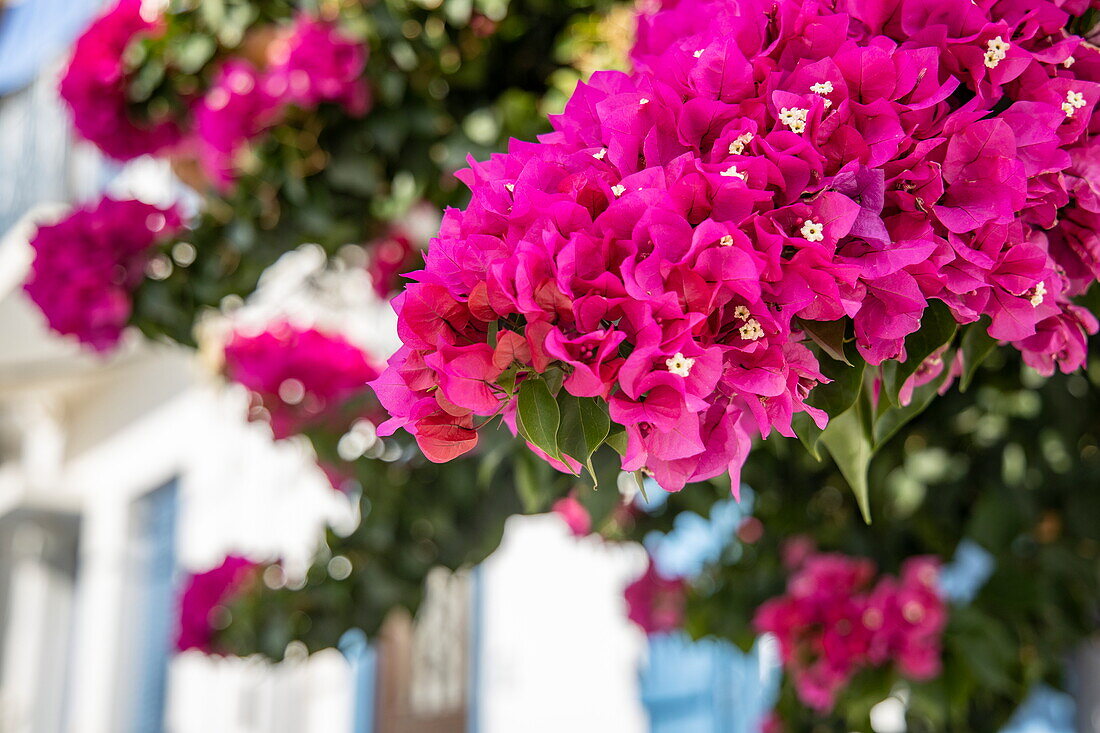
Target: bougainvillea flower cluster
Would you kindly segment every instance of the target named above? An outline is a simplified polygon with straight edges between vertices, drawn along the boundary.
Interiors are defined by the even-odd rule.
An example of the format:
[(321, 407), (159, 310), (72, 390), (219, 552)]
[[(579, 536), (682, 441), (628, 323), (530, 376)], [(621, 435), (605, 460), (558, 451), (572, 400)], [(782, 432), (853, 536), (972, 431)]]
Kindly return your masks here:
[(648, 634), (658, 634), (673, 631), (682, 627), (685, 613), (687, 584), (685, 579), (665, 576), (658, 570), (651, 556), (644, 574), (625, 588), (624, 595), (628, 610), (628, 618)]
[(584, 537), (590, 534), (592, 530), (592, 516), (575, 495), (571, 494), (556, 501), (552, 507), (552, 512), (560, 517), (574, 537)]
[(138, 107), (131, 103), (131, 79), (126, 59), (135, 42), (164, 33), (164, 19), (135, 0), (121, 0), (92, 24), (75, 45), (72, 61), (61, 83), (61, 94), (72, 109), (74, 124), (79, 133), (111, 156), (124, 161), (145, 154), (182, 151), (196, 154), (212, 181), (223, 188), (235, 178), (235, 159), (247, 143), (278, 122), (289, 106), (312, 110), (324, 103), (339, 104), (352, 116), (361, 116), (369, 110), (370, 91), (364, 78), (368, 54), (367, 46), (346, 36), (335, 24), (302, 13), (268, 45), (266, 57), (259, 66), (244, 56), (227, 58), (218, 66), (208, 87), (185, 95), (185, 109), (163, 110), (164, 120), (136, 120)]
[(40, 226), (30, 242), (35, 254), (30, 275), (24, 286), (25, 291), (43, 313), (52, 329), (62, 334), (75, 336), (82, 342), (100, 352), (116, 346), (131, 314), (134, 291), (146, 275), (145, 271), (157, 244), (173, 236), (182, 226), (180, 213), (175, 208), (163, 209), (137, 200), (118, 200), (107, 197), (94, 204), (78, 208), (58, 223)]
[(236, 177), (236, 159), (248, 143), (281, 121), (290, 106), (310, 111), (323, 103), (340, 104), (350, 115), (361, 116), (369, 110), (369, 90), (363, 77), (369, 52), (365, 45), (346, 37), (334, 24), (303, 14), (268, 47), (266, 65), (261, 68), (244, 58), (229, 59), (220, 68), (213, 83), (196, 105), (194, 139), (207, 174), (223, 189)]
[(414, 245), (409, 235), (396, 228), (385, 236), (368, 244), (368, 269), (376, 294), (381, 298), (386, 298), (400, 289), (403, 279), (402, 275), (410, 270), (420, 259), (420, 252)]
[(1100, 95), (1100, 52), (1065, 30), (1072, 19), (1061, 2), (941, 0), (850, 2), (775, 0), (679, 0), (640, 20), (634, 73), (601, 72), (580, 87), (539, 143), (520, 143), (459, 175), (473, 192), (467, 209), (449, 211), (413, 285), (395, 302), (403, 346), (380, 381), (378, 393), (394, 417), (385, 430), (408, 429), (433, 460), (446, 460), (475, 446), (474, 416), (500, 414), (514, 423), (515, 384), (559, 374), (565, 394), (605, 401), (612, 421), (625, 428), (624, 470), (646, 469), (667, 490), (724, 473), (737, 477), (754, 436), (793, 435), (792, 416), (806, 412), (821, 428), (828, 416), (805, 401), (826, 380), (807, 336), (815, 322), (849, 322), (859, 357), (872, 366), (906, 358), (905, 338), (918, 330), (931, 301), (942, 301), (960, 325), (989, 318), (989, 336), (1016, 345), (1040, 371), (1078, 368), (1098, 321), (1071, 300), (1100, 276), (1100, 246), (1093, 223), (1100, 212), (1093, 113)]
[(72, 111), (74, 125), (78, 133), (112, 158), (127, 160), (146, 154), (153, 154), (178, 143), (182, 135), (179, 125), (172, 119), (137, 121), (131, 114), (127, 71), (125, 61), (127, 50), (135, 39), (154, 35), (164, 30), (159, 22), (142, 13), (142, 0), (120, 0), (98, 18), (76, 42), (71, 62), (60, 83), (60, 94)]
[(370, 102), (369, 91), (362, 78), (367, 62), (367, 47), (344, 36), (334, 24), (306, 15), (301, 15), (285, 35), (274, 43), (268, 52), (270, 64), (265, 83), (267, 93), (303, 108), (312, 108), (324, 103), (339, 104), (352, 116), (362, 116), (368, 111)]
[(939, 566), (935, 558), (913, 557), (903, 565), (900, 577), (882, 576), (877, 579), (873, 562), (838, 554), (813, 554), (803, 560), (790, 579), (786, 595), (768, 601), (759, 608), (753, 621), (757, 631), (775, 634), (779, 642), (782, 660), (804, 705), (823, 713), (831, 710), (841, 690), (861, 668), (894, 664), (901, 674), (915, 681), (936, 677), (941, 667), (941, 641), (947, 618), (947, 608), (937, 590)]
[[(345, 429), (362, 414), (345, 414), (348, 407), (354, 410), (356, 401), (371, 397), (368, 383), (380, 373), (364, 351), (341, 336), (313, 328), (305, 328), (280, 319), (259, 332), (237, 331), (229, 338), (224, 351), (226, 376), (249, 390), (252, 402), (251, 419), (269, 421), (275, 439), (284, 439), (333, 419), (341, 423), (334, 428)], [(362, 410), (377, 410), (372, 402), (359, 405)]]
[(187, 580), (179, 602), (179, 625), (176, 642), (178, 652), (194, 649), (207, 653), (216, 653), (212, 641), (217, 629), (219, 613), (223, 612), (226, 604), (237, 594), (244, 590), (250, 582), (255, 582), (259, 565), (243, 557), (231, 555), (226, 557), (220, 565), (207, 571), (191, 575)]

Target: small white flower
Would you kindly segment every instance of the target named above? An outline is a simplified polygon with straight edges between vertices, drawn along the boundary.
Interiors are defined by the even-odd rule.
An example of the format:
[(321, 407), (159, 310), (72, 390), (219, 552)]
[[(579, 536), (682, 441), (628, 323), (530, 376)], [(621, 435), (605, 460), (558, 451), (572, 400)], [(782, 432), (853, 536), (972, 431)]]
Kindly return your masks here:
[(1063, 61), (1063, 65), (1065, 68), (1069, 68), (1075, 63), (1075, 59), (1073, 56), (1069, 56)]
[(604, 160), (608, 152), (607, 148), (602, 148), (597, 152), (592, 154), (592, 157), (598, 160)]
[(749, 318), (745, 324), (740, 327), (739, 332), (742, 338), (749, 341), (755, 341), (766, 336), (758, 320), (754, 318)]
[(647, 98), (642, 98), (639, 103), (639, 104), (644, 106), (650, 103), (650, 100)]
[(745, 147), (753, 138), (753, 134), (750, 132), (746, 132), (736, 138), (736, 140), (729, 145), (729, 153), (733, 155), (743, 155)]
[(734, 242), (734, 238), (732, 236), (727, 234), (719, 240), (719, 245), (724, 247), (728, 247), (733, 246)]
[(802, 237), (811, 242), (816, 242), (821, 241), (825, 238), (823, 233), (824, 229), (823, 224), (811, 219), (804, 222), (800, 231)]
[(1087, 103), (1082, 93), (1071, 90), (1067, 92), (1066, 101), (1062, 103), (1061, 108), (1067, 117), (1073, 117), (1076, 110), (1086, 106)]
[(751, 313), (747, 306), (743, 305), (737, 305), (734, 310), (734, 317), (746, 321), (751, 318)]
[(666, 360), (666, 364), (668, 371), (682, 377), (688, 377), (691, 369), (695, 362), (695, 359), (686, 357), (678, 351), (673, 357)]
[(835, 90), (831, 82), (827, 80), (826, 81), (813, 84), (810, 88), (811, 92), (824, 97), (824, 105), (828, 110), (832, 105), (832, 101), (825, 96), (831, 93)]
[(746, 180), (746, 174), (742, 172), (738, 171), (737, 166), (733, 166), (728, 169), (724, 171), (722, 171), (720, 175), (727, 177), (734, 177), (738, 178), (742, 180)]
[(1037, 307), (1043, 303), (1047, 290), (1044, 282), (1041, 281), (1036, 284), (1029, 297), (1029, 302), (1035, 307)]
[(505, 185), (506, 189), (510, 192), (514, 192), (515, 188), (515, 184), (510, 183)]
[(985, 66), (991, 69), (995, 68), (999, 65), (1000, 61), (1006, 58), (1007, 52), (1010, 48), (1010, 44), (1004, 41), (1000, 35), (987, 42), (987, 50), (984, 55), (984, 62)]
[(782, 108), (779, 115), (780, 122), (787, 126), (795, 133), (800, 134), (805, 130), (805, 124), (809, 110), (802, 108)]
[(693, 55), (695, 59), (696, 58), (700, 58), (704, 54), (704, 49), (700, 49), (695, 51)]
[(624, 194), (626, 190), (625, 186), (621, 185), (615, 185), (610, 188), (615, 197), (620, 197)]

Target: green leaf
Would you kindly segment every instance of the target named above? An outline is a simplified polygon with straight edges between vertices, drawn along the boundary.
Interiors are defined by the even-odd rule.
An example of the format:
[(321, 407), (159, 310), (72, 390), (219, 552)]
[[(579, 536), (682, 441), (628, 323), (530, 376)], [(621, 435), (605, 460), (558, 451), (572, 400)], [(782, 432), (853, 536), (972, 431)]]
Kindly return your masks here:
[(873, 453), (873, 447), (866, 426), (866, 411), (862, 399), (844, 413), (832, 418), (820, 437), (820, 441), (829, 451), (841, 472), (851, 487), (866, 523), (871, 524), (869, 501), (868, 469)]
[(938, 300), (931, 300), (922, 317), (919, 329), (905, 338), (906, 361), (902, 363), (890, 362), (884, 368), (884, 380), (882, 394), (894, 404), (898, 404), (898, 393), (906, 381), (932, 353), (949, 342), (957, 331), (958, 326), (947, 305)]
[[(845, 348), (846, 362), (836, 360), (821, 362), (822, 373), (833, 381), (814, 387), (807, 401), (812, 406), (825, 411), (832, 418), (848, 411), (857, 400), (862, 390), (865, 362), (859, 355), (853, 342), (849, 342)], [(811, 454), (820, 461), (822, 456), (817, 445), (822, 433), (807, 413), (798, 413), (792, 424), (796, 434)]]
[(834, 359), (850, 366), (852, 365), (845, 353), (845, 338), (848, 321), (844, 319), (836, 321), (823, 322), (819, 321), (806, 321), (798, 319), (798, 325), (823, 351)]
[(648, 503), (649, 500), (645, 488), (645, 476), (642, 470), (639, 469), (633, 472), (634, 477), (640, 494), (641, 494), (644, 501)]
[(905, 425), (924, 411), (938, 395), (938, 390), (949, 375), (949, 368), (946, 364), (942, 373), (930, 382), (920, 386), (914, 390), (910, 402), (907, 406), (892, 406), (884, 400), (880, 400), (880, 409), (874, 421), (873, 430), (874, 448), (876, 452), (898, 432)]
[(562, 390), (558, 397), (558, 402), (561, 418), (558, 434), (558, 443), (562, 452), (587, 466), (594, 480), (597, 480), (595, 471), (591, 464), (591, 456), (603, 443), (610, 429), (610, 421), (606, 407), (594, 398), (577, 398)]
[(609, 432), (605, 442), (621, 456), (625, 455), (627, 450), (627, 439), (625, 430), (617, 427), (615, 430)]
[(561, 460), (561, 453), (557, 440), (557, 434), (560, 422), (560, 414), (557, 402), (543, 380), (538, 378), (528, 378), (520, 387), (518, 399), (517, 424), (522, 435), (530, 442), (544, 451), (553, 458)]
[(960, 378), (959, 386), (960, 392), (965, 392), (969, 387), (979, 367), (985, 360), (997, 345), (997, 341), (988, 335), (989, 319), (984, 317), (980, 321), (966, 326), (961, 341), (961, 347), (963, 354), (963, 372)]
[(495, 382), (510, 395), (514, 394), (516, 381), (520, 367), (518, 363), (514, 363), (504, 370)]

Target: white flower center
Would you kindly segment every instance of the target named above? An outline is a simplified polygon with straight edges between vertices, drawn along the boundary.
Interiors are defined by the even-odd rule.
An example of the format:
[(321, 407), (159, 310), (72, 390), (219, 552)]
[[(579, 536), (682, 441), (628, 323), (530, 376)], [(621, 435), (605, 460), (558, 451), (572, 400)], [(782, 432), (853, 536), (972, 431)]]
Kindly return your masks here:
[(728, 247), (733, 246), (734, 242), (734, 238), (732, 236), (727, 234), (719, 240), (719, 245), (724, 247)]
[(693, 55), (695, 58), (699, 58), (703, 55), (704, 51), (703, 49), (700, 49), (695, 51)]
[(808, 110), (803, 108), (782, 108), (779, 115), (780, 122), (797, 134), (801, 134), (805, 129)]
[(734, 310), (734, 317), (744, 321), (746, 321), (751, 318), (751, 313), (747, 306), (743, 305), (737, 305)]
[(1087, 103), (1082, 93), (1071, 90), (1067, 92), (1066, 101), (1062, 103), (1061, 108), (1067, 117), (1073, 117), (1076, 110), (1086, 106)]
[(1063, 61), (1063, 65), (1065, 68), (1069, 68), (1075, 63), (1075, 59), (1073, 56), (1069, 56)]
[(602, 148), (597, 152), (592, 154), (592, 157), (598, 160), (603, 160), (606, 156), (608, 152), (607, 148)]
[(1000, 61), (1006, 58), (1007, 52), (1010, 47), (1009, 43), (1005, 42), (1001, 36), (997, 36), (987, 42), (987, 50), (984, 55), (984, 62), (985, 66), (991, 69), (995, 68), (999, 65)]
[(639, 104), (644, 106), (645, 105), (649, 104), (650, 100), (647, 98), (642, 98), (639, 103)]
[(831, 93), (835, 90), (831, 82), (827, 80), (826, 81), (813, 84), (810, 88), (811, 92), (819, 95), (825, 97), (824, 101), (824, 105), (827, 109), (832, 106), (832, 101), (825, 96)]
[(1036, 284), (1029, 297), (1029, 302), (1035, 307), (1037, 307), (1043, 303), (1047, 290), (1044, 282), (1041, 281)]
[(729, 153), (733, 155), (742, 155), (747, 144), (752, 141), (754, 135), (750, 132), (746, 132), (738, 136), (729, 146)]
[(740, 327), (739, 332), (742, 338), (749, 341), (755, 341), (766, 336), (758, 320), (754, 318), (749, 318), (744, 325)]
[(816, 242), (824, 240), (824, 229), (823, 224), (811, 219), (804, 222), (800, 230), (802, 237), (811, 242)]
[(746, 180), (746, 174), (738, 171), (737, 166), (733, 166), (728, 169), (724, 171), (722, 171), (720, 175), (727, 177), (734, 177), (738, 178), (742, 180)]
[(625, 192), (626, 188), (622, 185), (615, 185), (610, 188), (615, 197), (621, 197)]
[(509, 183), (504, 187), (510, 192), (514, 192), (515, 188), (515, 184)]
[(665, 361), (668, 371), (682, 377), (688, 377), (691, 369), (695, 362), (695, 359), (685, 357), (682, 353), (678, 352), (673, 356)]

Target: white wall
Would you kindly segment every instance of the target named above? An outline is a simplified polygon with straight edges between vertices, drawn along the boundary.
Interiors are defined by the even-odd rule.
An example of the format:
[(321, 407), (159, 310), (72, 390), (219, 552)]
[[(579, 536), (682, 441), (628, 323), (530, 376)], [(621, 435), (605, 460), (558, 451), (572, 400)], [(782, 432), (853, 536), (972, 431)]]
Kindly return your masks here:
[(501, 547), (482, 567), (484, 613), (481, 625), (480, 733), (641, 733), (648, 728), (638, 689), (638, 664), (644, 651), (645, 635), (627, 621), (622, 589), (645, 570), (645, 552), (640, 546), (608, 544), (594, 537), (576, 540), (556, 515), (510, 518)]

